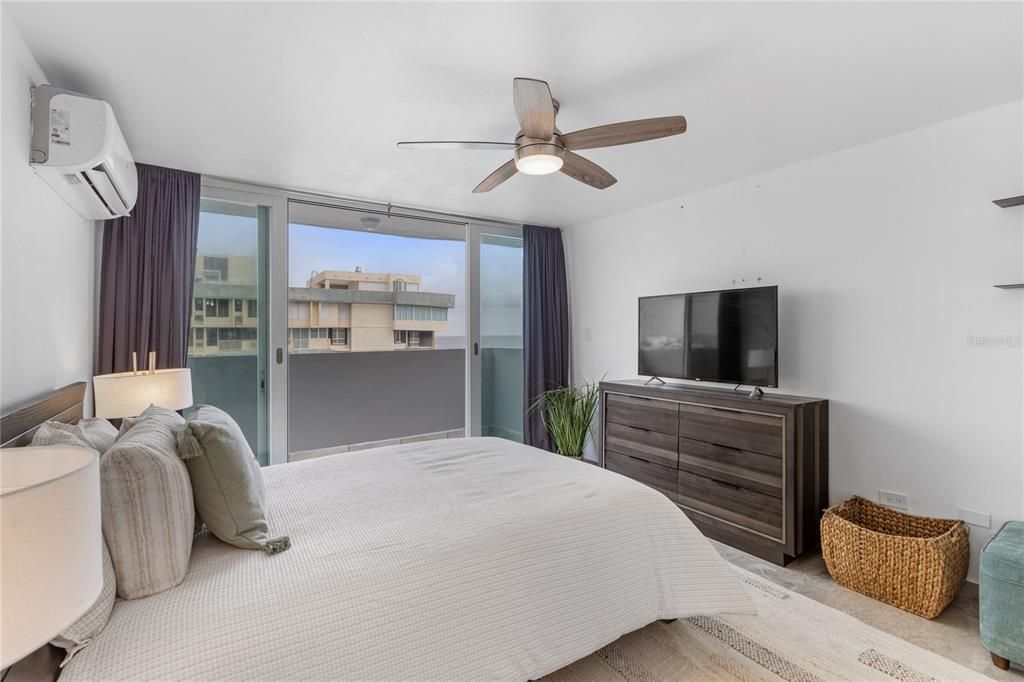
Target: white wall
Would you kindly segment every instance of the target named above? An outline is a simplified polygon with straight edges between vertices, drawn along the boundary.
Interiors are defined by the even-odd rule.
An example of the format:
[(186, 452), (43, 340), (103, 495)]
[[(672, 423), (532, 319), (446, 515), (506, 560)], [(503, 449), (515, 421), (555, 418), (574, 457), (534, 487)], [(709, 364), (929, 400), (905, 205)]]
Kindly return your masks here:
[(94, 356), (96, 290), (95, 267), (98, 224), (77, 215), (29, 166), (30, 126), (30, 88), (47, 80), (4, 9), (0, 14), (2, 26), (2, 175), (0, 243), (0, 410), (44, 394), (53, 389), (91, 376)]
[[(998, 209), (990, 200), (1024, 193), (1022, 103), (1015, 102), (566, 230), (573, 320), (574, 375), (587, 379), (636, 377), (637, 296), (752, 285), (777, 284), (780, 288), (780, 383), (782, 392), (828, 398), (831, 402), (831, 502), (856, 494), (877, 500), (879, 488), (906, 493), (914, 514), (956, 516), (958, 506), (991, 512), (993, 530), (971, 529), (973, 577), (980, 548), (1004, 520), (1024, 517), (1024, 494), (1022, 299), (1024, 291), (995, 289), (992, 284), (1024, 280), (1024, 208)], [(988, 337), (987, 346), (971, 340)]]

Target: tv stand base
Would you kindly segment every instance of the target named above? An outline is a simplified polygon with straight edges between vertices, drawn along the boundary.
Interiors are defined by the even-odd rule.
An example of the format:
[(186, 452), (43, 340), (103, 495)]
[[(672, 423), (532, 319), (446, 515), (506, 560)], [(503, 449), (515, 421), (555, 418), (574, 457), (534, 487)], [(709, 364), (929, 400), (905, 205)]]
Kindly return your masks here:
[(659, 377), (655, 376), (651, 376), (649, 379), (644, 382), (645, 386), (650, 384), (656, 381), (661, 384), (664, 385), (667, 383)]

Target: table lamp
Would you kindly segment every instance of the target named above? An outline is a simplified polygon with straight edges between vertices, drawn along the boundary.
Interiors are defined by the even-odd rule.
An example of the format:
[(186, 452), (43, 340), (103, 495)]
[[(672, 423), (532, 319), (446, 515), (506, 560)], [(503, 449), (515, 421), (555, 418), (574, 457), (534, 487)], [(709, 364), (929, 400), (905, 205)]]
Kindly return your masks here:
[(98, 457), (95, 451), (81, 447), (47, 446), (0, 449), (0, 525), (3, 540), (0, 574), (0, 668), (5, 668), (39, 648), (86, 612), (100, 595), (103, 583), (100, 487)]
[[(112, 419), (137, 416), (152, 404), (177, 411), (193, 405), (190, 369), (155, 369), (155, 353), (149, 353), (149, 369), (94, 376), (93, 381), (95, 417)], [(133, 352), (133, 367), (135, 363), (135, 356)]]

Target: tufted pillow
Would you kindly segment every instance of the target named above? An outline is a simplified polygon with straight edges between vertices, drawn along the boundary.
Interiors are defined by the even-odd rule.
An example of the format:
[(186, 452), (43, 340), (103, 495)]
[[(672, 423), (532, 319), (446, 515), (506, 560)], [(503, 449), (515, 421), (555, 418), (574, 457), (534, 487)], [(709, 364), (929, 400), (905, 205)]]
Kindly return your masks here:
[(265, 508), (266, 493), (260, 467), (239, 426), (227, 413), (213, 406), (199, 405), (189, 416), (178, 437), (179, 454), (187, 465), (198, 512), (210, 531), (221, 541), (245, 549), (257, 549), (273, 554), (288, 549), (291, 540), (286, 536), (274, 539), (270, 537)]
[(101, 456), (113, 444), (119, 432), (108, 420), (96, 418), (83, 418), (75, 424), (70, 424), (54, 421), (44, 422), (36, 431), (31, 442), (31, 446), (46, 446), (63, 445), (84, 447), (95, 449)]
[(75, 654), (91, 642), (104, 628), (110, 616), (116, 597), (116, 578), (110, 555), (104, 541), (102, 545), (103, 579), (101, 592), (95, 603), (77, 620), (62, 631), (58, 636), (51, 640), (51, 644), (66, 650), (66, 655), (61, 667), (67, 664)]
[(129, 430), (120, 436), (101, 459), (102, 513), (103, 530), (116, 575), (118, 595), (126, 599), (146, 597), (176, 586), (184, 579), (191, 551), (195, 516), (191, 486), (187, 469), (177, 455), (176, 434), (185, 421), (179, 414), (165, 408), (150, 406)]

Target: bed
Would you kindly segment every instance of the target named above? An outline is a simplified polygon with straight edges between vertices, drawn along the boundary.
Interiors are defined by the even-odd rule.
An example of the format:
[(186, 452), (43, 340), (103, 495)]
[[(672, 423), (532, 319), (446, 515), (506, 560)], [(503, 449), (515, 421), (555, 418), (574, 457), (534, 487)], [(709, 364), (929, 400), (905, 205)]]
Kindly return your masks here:
[(424, 442), (330, 456), (265, 468), (272, 531), (291, 535), (292, 549), (274, 556), (230, 547), (206, 534), (196, 538), (187, 576), (180, 586), (142, 600), (118, 600), (105, 630), (63, 669), (62, 682), (85, 680), (217, 679), (222, 680), (336, 679), (343, 680), (523, 680), (540, 678), (655, 620), (710, 614), (752, 612), (752, 605), (723, 560), (676, 506), (653, 489), (601, 468), (500, 439), (472, 438)]

